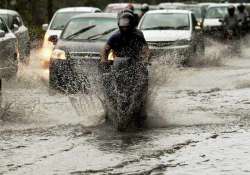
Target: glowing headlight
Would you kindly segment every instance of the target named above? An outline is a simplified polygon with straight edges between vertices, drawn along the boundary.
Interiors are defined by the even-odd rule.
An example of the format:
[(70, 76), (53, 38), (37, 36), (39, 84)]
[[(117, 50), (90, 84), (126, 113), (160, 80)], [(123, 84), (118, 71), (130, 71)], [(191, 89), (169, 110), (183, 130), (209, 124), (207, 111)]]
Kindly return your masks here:
[(53, 50), (51, 57), (51, 59), (58, 59), (65, 60), (66, 58), (66, 56), (65, 51), (58, 49), (54, 49), (56, 50)]

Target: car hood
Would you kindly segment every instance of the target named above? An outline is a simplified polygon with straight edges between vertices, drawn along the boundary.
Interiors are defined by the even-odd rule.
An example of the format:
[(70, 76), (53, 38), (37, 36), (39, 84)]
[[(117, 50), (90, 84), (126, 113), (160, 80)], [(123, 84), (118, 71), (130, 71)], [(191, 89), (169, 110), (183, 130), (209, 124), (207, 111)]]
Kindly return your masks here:
[(61, 49), (67, 52), (92, 52), (99, 53), (103, 48), (106, 42), (104, 41), (71, 41), (59, 40), (55, 48), (57, 49)]
[(222, 24), (223, 23), (219, 22), (219, 19), (204, 19), (203, 27), (204, 25), (204, 27), (211, 26), (221, 26)]
[(150, 42), (151, 41), (173, 41), (187, 39), (187, 40), (191, 39), (191, 31), (177, 30), (144, 30), (142, 31), (146, 40), (146, 41)]

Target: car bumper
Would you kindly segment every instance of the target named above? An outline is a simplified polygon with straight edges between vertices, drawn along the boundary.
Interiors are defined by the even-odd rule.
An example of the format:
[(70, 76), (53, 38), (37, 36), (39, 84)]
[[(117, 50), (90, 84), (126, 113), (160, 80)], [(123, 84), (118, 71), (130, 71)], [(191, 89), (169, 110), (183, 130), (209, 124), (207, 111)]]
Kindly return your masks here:
[(193, 50), (191, 45), (183, 45), (181, 46), (175, 46), (161, 47), (157, 47), (149, 46), (149, 48), (151, 52), (151, 58), (157, 58), (166, 56), (167, 57), (169, 56), (177, 58), (183, 57), (181, 58), (186, 58), (190, 56)]

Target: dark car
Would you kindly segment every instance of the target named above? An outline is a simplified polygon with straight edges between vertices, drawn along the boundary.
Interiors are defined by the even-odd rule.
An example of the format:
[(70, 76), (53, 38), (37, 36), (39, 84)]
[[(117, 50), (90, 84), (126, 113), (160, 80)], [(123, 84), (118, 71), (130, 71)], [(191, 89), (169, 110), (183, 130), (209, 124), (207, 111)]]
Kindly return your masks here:
[(27, 63), (29, 62), (30, 52), (30, 38), (28, 28), (25, 26), (23, 21), (19, 13), (15, 11), (11, 10), (4, 9), (0, 9), (0, 16), (5, 22), (9, 28), (15, 35), (18, 41), (18, 46), (20, 58), (20, 61)]
[(97, 75), (97, 66), (99, 62), (100, 58), (100, 51), (104, 46), (108, 38), (118, 29), (117, 22), (117, 14), (107, 13), (94, 13), (90, 14), (85, 14), (78, 16), (76, 16), (69, 21), (58, 40), (56, 36), (51, 36), (49, 40), (57, 43), (52, 53), (49, 70), (50, 72), (49, 82), (50, 88), (64, 91), (72, 93), (77, 92), (80, 90), (85, 90), (86, 86), (86, 81), (90, 81), (89, 77), (95, 77), (93, 75)]
[(192, 11), (196, 18), (198, 23), (199, 23), (200, 26), (202, 26), (204, 17), (205, 17), (205, 13), (206, 13), (204, 8), (201, 8), (203, 7), (197, 4), (184, 4), (186, 5), (181, 5), (176, 8), (179, 9)]

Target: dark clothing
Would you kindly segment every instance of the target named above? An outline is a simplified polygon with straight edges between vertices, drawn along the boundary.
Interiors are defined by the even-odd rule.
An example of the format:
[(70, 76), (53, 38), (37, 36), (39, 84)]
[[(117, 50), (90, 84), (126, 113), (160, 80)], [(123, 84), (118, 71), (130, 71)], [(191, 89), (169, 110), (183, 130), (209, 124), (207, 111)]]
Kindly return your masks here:
[(134, 31), (130, 32), (127, 34), (122, 33), (119, 31), (114, 34), (114, 35), (110, 37), (107, 43), (112, 49), (117, 57), (127, 57), (139, 60), (140, 58), (143, 47), (147, 44), (142, 32), (136, 29)]
[(233, 30), (237, 29), (238, 25), (238, 17), (236, 15), (232, 16), (226, 15), (224, 18), (224, 24), (227, 29)]
[(229, 16), (231, 15), (227, 15), (224, 17), (224, 21), (225, 33), (227, 36), (232, 30), (232, 34), (234, 37), (238, 37), (239, 35), (239, 26), (238, 17), (237, 15)]

